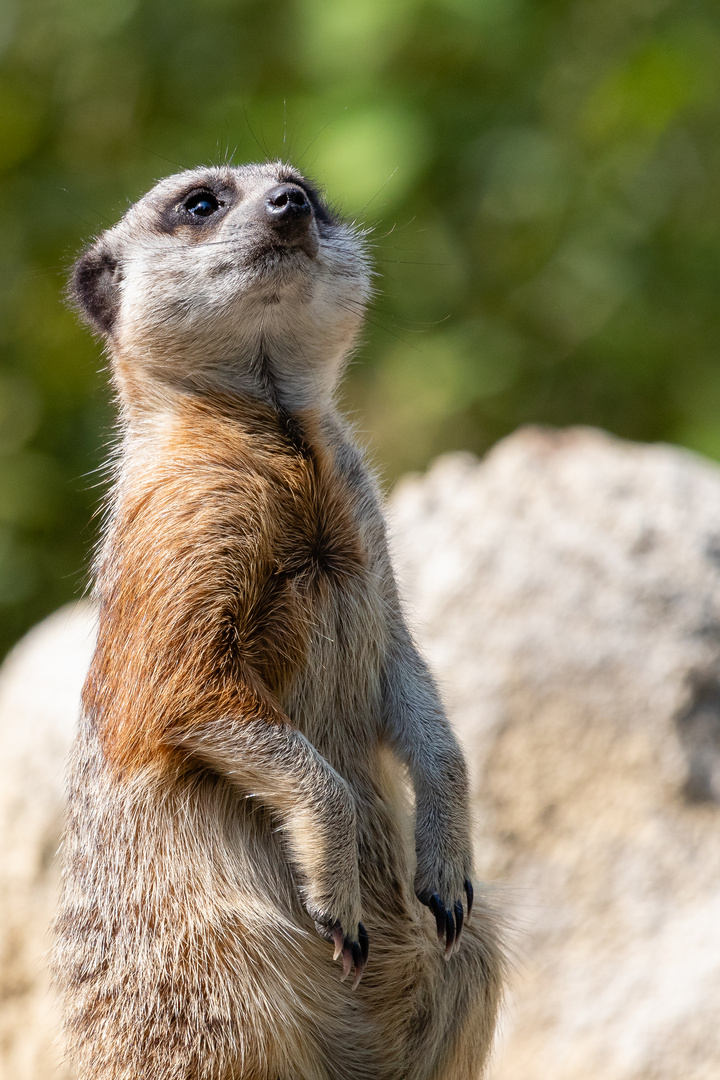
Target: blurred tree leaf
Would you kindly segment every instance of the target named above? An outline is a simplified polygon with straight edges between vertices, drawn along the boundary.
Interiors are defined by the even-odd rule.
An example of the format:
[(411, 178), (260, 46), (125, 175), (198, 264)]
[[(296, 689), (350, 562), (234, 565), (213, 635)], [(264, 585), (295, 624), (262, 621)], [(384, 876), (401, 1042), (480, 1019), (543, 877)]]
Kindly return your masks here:
[(481, 452), (522, 422), (598, 424), (629, 438), (674, 440), (720, 458), (720, 8), (709, 0), (471, 0), (281, 0), (4, 0), (0, 40), (0, 651), (34, 621), (84, 588), (104, 479), (100, 467), (113, 431), (101, 347), (77, 322), (63, 300), (64, 281), (75, 254), (161, 175), (201, 162), (287, 156), (327, 186), (329, 198), (369, 227), (379, 292), (345, 388), (345, 400), (388, 481), (445, 449), (463, 447)]

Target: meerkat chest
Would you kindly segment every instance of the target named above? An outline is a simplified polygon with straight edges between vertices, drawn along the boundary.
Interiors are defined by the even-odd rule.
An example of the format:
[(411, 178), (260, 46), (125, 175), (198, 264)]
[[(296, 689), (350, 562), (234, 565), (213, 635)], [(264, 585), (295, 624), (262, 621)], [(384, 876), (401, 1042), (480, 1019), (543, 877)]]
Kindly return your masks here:
[(368, 572), (373, 560), (371, 525), (357, 485), (329, 454), (297, 457), (288, 474), (282, 492), (283, 507), (278, 507), (275, 552), (277, 573), (307, 595), (308, 602), (321, 606), (341, 600), (346, 594), (366, 591), (370, 586)]
[(318, 745), (327, 744), (331, 757), (337, 746), (337, 724), (342, 723), (356, 748), (374, 736), (380, 709), (379, 686), (386, 639), (385, 610), (379, 583), (377, 524), (361, 496), (344, 477), (334, 474), (327, 480), (314, 478), (307, 504), (295, 518), (282, 543), (278, 571), (283, 584), (283, 603), (295, 616), (286, 625), (296, 624), (303, 638), (299, 661), (279, 695), (292, 720)]

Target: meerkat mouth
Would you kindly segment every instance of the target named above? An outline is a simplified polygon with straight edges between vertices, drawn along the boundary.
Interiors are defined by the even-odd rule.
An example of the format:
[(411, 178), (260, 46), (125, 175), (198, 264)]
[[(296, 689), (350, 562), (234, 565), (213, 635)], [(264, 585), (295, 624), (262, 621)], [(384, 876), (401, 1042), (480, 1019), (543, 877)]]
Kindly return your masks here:
[(263, 243), (258, 243), (253, 255), (252, 273), (255, 278), (270, 285), (277, 298), (283, 285), (289, 285), (299, 279), (306, 279), (311, 266), (317, 262), (319, 247), (317, 241), (314, 245), (298, 243), (288, 244), (277, 243), (274, 237), (270, 237)]
[(259, 256), (271, 256), (282, 264), (296, 262), (304, 265), (307, 259), (313, 260), (317, 259), (319, 248), (319, 239), (315, 236), (289, 243), (278, 243), (276, 237), (270, 237), (265, 248), (258, 251)]

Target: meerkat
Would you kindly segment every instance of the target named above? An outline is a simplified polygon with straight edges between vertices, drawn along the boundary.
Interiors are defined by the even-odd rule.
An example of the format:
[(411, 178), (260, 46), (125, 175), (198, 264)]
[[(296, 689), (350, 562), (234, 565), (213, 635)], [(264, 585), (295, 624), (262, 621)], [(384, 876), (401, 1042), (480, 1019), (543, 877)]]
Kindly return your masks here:
[(502, 981), (502, 952), (492, 907), (478, 897), (474, 914), (467, 768), (427, 667), (413, 643), (398, 600), (377, 486), (335, 403), (336, 390), (370, 296), (370, 271), (362, 234), (332, 213), (314, 186), (285, 163), (195, 169), (162, 180), (77, 260), (69, 287), (75, 304), (106, 345), (120, 411), (114, 482), (94, 578), (100, 609), (97, 646), (83, 692), (81, 718), (72, 756), (54, 968), (63, 995), (68, 1052), (79, 1080), (464, 1080), (480, 1076), (491, 1044)]

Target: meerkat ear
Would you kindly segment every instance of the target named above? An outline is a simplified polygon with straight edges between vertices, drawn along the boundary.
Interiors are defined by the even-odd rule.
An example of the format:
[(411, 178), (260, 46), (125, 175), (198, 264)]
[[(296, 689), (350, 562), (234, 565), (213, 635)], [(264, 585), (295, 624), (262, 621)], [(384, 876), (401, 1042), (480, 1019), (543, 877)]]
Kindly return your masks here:
[(121, 276), (118, 261), (105, 241), (101, 240), (80, 257), (74, 265), (69, 283), (68, 292), (71, 301), (91, 327), (103, 335), (111, 334), (120, 303), (120, 286)]

